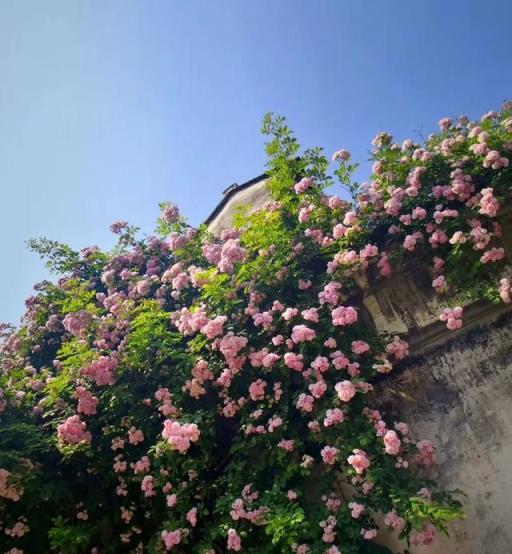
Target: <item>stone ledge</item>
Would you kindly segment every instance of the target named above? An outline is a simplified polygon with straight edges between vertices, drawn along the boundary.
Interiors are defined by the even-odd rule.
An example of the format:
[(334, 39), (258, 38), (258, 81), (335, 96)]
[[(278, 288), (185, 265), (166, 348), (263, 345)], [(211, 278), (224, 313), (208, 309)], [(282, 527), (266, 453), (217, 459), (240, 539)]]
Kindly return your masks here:
[[(432, 287), (432, 275), (429, 270), (430, 259), (419, 249), (414, 254), (406, 255), (398, 268), (388, 279), (369, 280), (366, 274), (360, 274), (357, 278), (360, 294), (359, 302), (366, 320), (379, 333), (400, 334), (408, 340), (412, 355), (421, 354), (465, 333), (474, 327), (494, 321), (502, 315), (512, 311), (512, 304), (493, 304), (487, 301), (468, 301), (461, 304), (464, 308), (463, 329), (447, 332), (445, 324), (439, 320), (439, 314), (446, 305), (442, 296), (438, 295)], [(503, 230), (501, 245), (505, 250), (509, 265), (508, 272), (512, 261), (512, 207), (508, 206), (499, 213), (499, 220)]]

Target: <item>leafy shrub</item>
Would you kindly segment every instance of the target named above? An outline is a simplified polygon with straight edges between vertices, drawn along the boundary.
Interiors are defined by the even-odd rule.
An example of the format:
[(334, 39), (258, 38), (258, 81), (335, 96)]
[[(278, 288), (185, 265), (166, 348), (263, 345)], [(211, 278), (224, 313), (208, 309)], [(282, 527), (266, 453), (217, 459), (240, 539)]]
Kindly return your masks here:
[[(233, 228), (214, 238), (205, 227), (189, 228), (174, 205), (163, 204), (156, 237), (141, 239), (135, 229), (120, 221), (111, 227), (120, 239), (112, 253), (90, 248), (75, 253), (69, 247), (44, 239), (29, 243), (60, 277), (56, 283), (40, 282), (18, 330), (4, 326), (1, 354), (0, 543), (5, 552), (111, 553), (116, 552), (219, 552), (356, 554), (387, 551), (373, 540), (378, 530), (375, 514), (384, 514), (384, 527), (396, 528), (408, 544), (428, 544), (452, 519), (463, 517), (457, 492), (441, 491), (426, 476), (425, 467), (433, 463), (434, 447), (429, 440), (415, 438), (405, 423), (385, 424), (371, 385), (377, 375), (389, 372), (407, 356), (408, 344), (399, 337), (379, 336), (361, 321), (356, 301), (358, 277), (365, 272), (373, 280), (385, 279), (416, 247), (432, 258), (433, 286), (448, 302), (440, 316), (450, 330), (462, 326), (465, 298), (511, 302), (510, 282), (506, 276), (498, 213), (512, 182), (508, 159), (512, 146), (512, 110), (508, 103), (500, 113), (490, 112), (477, 122), (441, 120), (441, 131), (421, 145), (406, 140), (400, 147), (384, 132), (374, 139), (372, 183), (359, 185), (351, 179), (356, 167), (345, 150), (334, 153), (334, 173), (320, 149), (302, 151), (283, 118), (266, 116), (270, 203), (260, 210), (241, 209)], [(350, 192), (350, 201), (325, 193), (336, 179)]]

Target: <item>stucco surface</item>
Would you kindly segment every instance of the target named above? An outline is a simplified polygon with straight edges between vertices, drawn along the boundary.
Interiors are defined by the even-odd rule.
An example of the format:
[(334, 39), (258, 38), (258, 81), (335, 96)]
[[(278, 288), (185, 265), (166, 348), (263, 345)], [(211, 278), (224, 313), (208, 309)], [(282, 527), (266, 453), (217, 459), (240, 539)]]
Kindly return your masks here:
[(248, 205), (254, 208), (259, 208), (269, 201), (269, 196), (266, 187), (266, 180), (262, 180), (249, 187), (241, 190), (229, 198), (227, 202), (213, 220), (209, 223), (208, 228), (213, 234), (218, 235), (224, 230), (231, 226), (233, 216), (237, 208), (244, 205)]
[(412, 549), (416, 553), (430, 552), (434, 554), (512, 554), (512, 314), (508, 313), (484, 325), (477, 325), (449, 341), (409, 360), (400, 370), (379, 385), (384, 396), (383, 407), (390, 417), (396, 416), (408, 422), (416, 435), (432, 438), (438, 449), (437, 462), (430, 475), (447, 488), (461, 488), (468, 495), (465, 501), (466, 520), (453, 523), (451, 537), (440, 539), (434, 547)]

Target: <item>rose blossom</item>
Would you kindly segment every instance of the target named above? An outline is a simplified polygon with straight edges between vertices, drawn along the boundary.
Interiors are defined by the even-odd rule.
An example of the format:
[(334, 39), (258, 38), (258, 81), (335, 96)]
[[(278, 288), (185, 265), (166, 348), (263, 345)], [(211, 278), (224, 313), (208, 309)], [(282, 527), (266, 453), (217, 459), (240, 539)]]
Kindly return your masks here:
[(330, 446), (325, 446), (321, 451), (321, 455), (324, 462), (328, 465), (334, 465), (336, 461), (337, 455), (339, 451), (337, 448)]
[(339, 399), (344, 402), (348, 402), (354, 397), (356, 393), (356, 389), (352, 382), (347, 380), (343, 380), (345, 381), (340, 382), (335, 385), (335, 389), (338, 395)]
[(399, 452), (401, 444), (401, 442), (396, 432), (392, 430), (388, 430), (384, 436), (385, 450), (387, 454), (394, 455), (396, 456)]
[(351, 455), (347, 458), (348, 464), (352, 465), (357, 474), (361, 474), (370, 466), (370, 462), (368, 458), (366, 453), (362, 450), (358, 449), (353, 449), (353, 455)]

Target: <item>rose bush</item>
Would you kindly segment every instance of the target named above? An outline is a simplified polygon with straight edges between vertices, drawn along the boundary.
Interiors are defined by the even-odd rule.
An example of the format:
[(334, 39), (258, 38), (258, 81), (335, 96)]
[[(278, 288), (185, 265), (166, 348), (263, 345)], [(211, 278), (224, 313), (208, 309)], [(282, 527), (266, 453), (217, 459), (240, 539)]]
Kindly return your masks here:
[[(449, 520), (463, 516), (456, 492), (439, 490), (424, 473), (436, 454), (431, 440), (414, 436), (405, 422), (386, 421), (377, 408), (373, 382), (407, 357), (408, 343), (396, 336), (379, 336), (362, 322), (354, 294), (362, 272), (372, 279), (386, 279), (403, 257), (418, 249), (431, 260), (433, 287), (447, 302), (440, 316), (448, 331), (462, 326), (467, 298), (511, 302), (511, 291), (497, 216), (511, 184), (512, 106), (507, 103), (500, 112), (490, 112), (478, 121), (441, 119), (441, 131), (420, 145), (408, 140), (398, 146), (386, 132), (374, 139), (372, 183), (355, 185), (349, 151), (335, 152), (333, 174), (320, 148), (302, 151), (282, 118), (265, 117), (271, 200), (262, 210), (241, 209), (232, 228), (214, 238), (205, 227), (190, 228), (172, 204), (163, 204), (156, 236), (142, 239), (125, 221), (111, 226), (120, 239), (112, 253), (92, 247), (79, 252), (45, 239), (30, 243), (60, 277), (58, 281), (38, 284), (19, 328), (2, 327), (0, 394), (0, 546), (11, 554), (43, 552), (81, 553), (152, 552), (344, 553), (389, 552), (374, 541), (379, 527), (375, 518), (381, 513), (383, 528), (396, 529), (411, 545), (432, 543), (436, 530), (446, 531)], [(336, 179), (350, 192), (350, 200), (326, 193)]]

